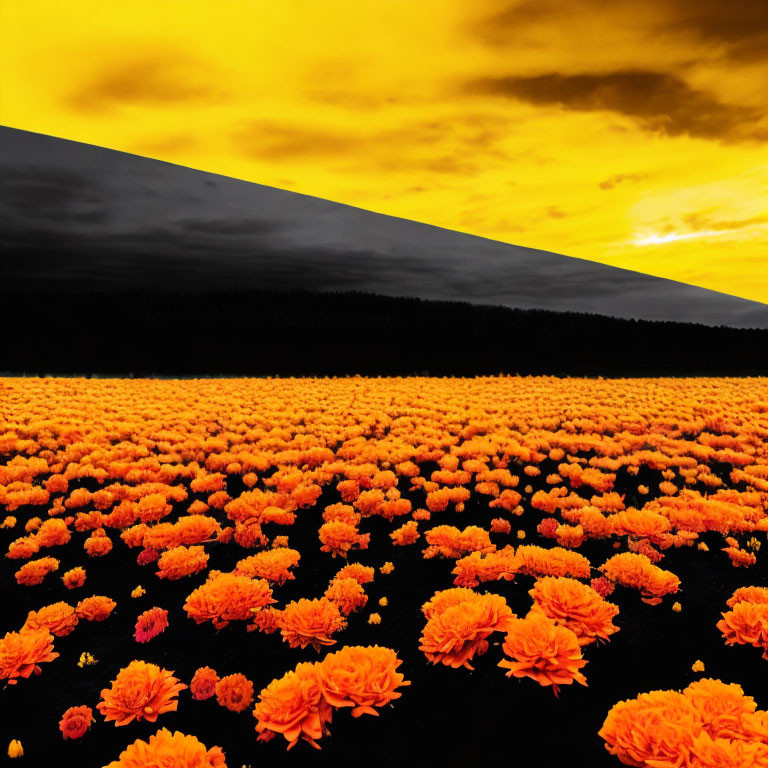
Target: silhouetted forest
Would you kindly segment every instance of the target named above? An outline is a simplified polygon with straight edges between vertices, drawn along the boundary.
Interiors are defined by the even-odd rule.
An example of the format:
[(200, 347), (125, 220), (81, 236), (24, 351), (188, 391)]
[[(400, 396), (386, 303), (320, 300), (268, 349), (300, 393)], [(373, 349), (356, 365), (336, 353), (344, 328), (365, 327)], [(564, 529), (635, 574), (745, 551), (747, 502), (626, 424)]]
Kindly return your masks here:
[(598, 315), (509, 308), (381, 296), (356, 292), (334, 293), (245, 291), (189, 294), (118, 292), (43, 295), (11, 292), (0, 295), (0, 313), (3, 335), (0, 372), (31, 375), (208, 376), (436, 375), (521, 374), (631, 376), (768, 375), (768, 330), (747, 330), (682, 323), (625, 320)]

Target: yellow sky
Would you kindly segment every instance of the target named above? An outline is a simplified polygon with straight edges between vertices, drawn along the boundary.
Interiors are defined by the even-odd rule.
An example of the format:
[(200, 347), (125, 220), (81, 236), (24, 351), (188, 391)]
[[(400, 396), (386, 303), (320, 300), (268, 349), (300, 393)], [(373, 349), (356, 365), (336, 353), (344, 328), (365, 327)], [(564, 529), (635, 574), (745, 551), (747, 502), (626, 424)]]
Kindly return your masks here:
[(620, 266), (768, 302), (768, 11), (763, 0), (389, 0), (0, 0), (0, 122), (6, 125), (131, 152), (509, 242)]

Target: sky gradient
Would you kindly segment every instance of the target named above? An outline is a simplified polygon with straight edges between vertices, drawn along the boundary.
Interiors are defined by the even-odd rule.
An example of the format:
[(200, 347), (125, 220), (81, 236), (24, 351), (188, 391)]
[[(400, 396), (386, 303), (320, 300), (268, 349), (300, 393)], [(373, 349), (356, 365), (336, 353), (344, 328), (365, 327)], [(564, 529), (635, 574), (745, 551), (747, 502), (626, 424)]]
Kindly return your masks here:
[(269, 0), (133, 0), (129, 3), (86, 0), (25, 0), (0, 6), (1, 124), (122, 150), (507, 242), (602, 262), (768, 303), (768, 4), (763, 0), (474, 0)]

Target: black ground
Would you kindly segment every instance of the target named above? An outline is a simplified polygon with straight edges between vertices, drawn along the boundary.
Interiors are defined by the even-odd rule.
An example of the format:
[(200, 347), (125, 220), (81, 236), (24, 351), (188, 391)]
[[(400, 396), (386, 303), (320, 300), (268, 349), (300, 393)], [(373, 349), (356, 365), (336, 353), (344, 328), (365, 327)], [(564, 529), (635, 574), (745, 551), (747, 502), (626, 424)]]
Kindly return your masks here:
[[(293, 650), (276, 634), (247, 633), (244, 624), (233, 623), (218, 633), (210, 624), (196, 625), (182, 610), (184, 599), (205, 577), (204, 573), (172, 582), (157, 579), (154, 565), (137, 566), (137, 549), (129, 549), (111, 532), (115, 547), (108, 557), (89, 559), (81, 548), (87, 533), (75, 533), (69, 545), (46, 552), (62, 560), (60, 570), (35, 587), (17, 587), (12, 574), (21, 562), (2, 559), (3, 632), (21, 627), (28, 611), (59, 600), (74, 602), (91, 594), (109, 595), (119, 604), (105, 623), (81, 622), (70, 636), (54, 640), (60, 658), (44, 665), (42, 674), (0, 690), (3, 716), (0, 720), (0, 743), (21, 738), (26, 754), (24, 765), (101, 766), (116, 758), (128, 744), (164, 726), (196, 735), (208, 746), (219, 745), (225, 750), (229, 767), (266, 765), (336, 766), (371, 765), (471, 766), (485, 763), (522, 766), (619, 766), (606, 752), (597, 733), (612, 704), (647, 690), (681, 688), (700, 676), (690, 670), (695, 659), (704, 660), (707, 675), (742, 684), (762, 709), (768, 707), (768, 664), (755, 647), (727, 647), (715, 625), (735, 587), (748, 584), (768, 585), (766, 570), (733, 568), (724, 554), (720, 535), (705, 534), (710, 553), (691, 548), (669, 550), (660, 565), (675, 572), (683, 582), (680, 593), (657, 606), (645, 605), (635, 591), (618, 588), (611, 598), (621, 607), (615, 623), (622, 629), (606, 644), (585, 649), (587, 686), (563, 686), (559, 699), (530, 679), (508, 679), (497, 665), (503, 654), (497, 644), (475, 662), (475, 672), (429, 664), (417, 647), (424, 620), (419, 607), (437, 590), (451, 587), (453, 560), (422, 560), (423, 538), (413, 547), (394, 547), (387, 534), (393, 527), (379, 518), (367, 518), (360, 527), (372, 536), (369, 550), (353, 553), (349, 560), (377, 566), (390, 559), (396, 570), (365, 586), (370, 600), (364, 612), (351, 615), (348, 628), (336, 636), (337, 645), (378, 644), (394, 648), (403, 662), (401, 669), (412, 684), (377, 718), (338, 712), (319, 753), (302, 741), (287, 754), (282, 736), (267, 744), (257, 743), (251, 709), (237, 715), (220, 707), (214, 699), (199, 703), (182, 691), (178, 711), (160, 716), (156, 724), (134, 723), (120, 728), (105, 723), (95, 709), (100, 692), (131, 659), (139, 658), (162, 665), (188, 684), (197, 666), (210, 665), (223, 675), (241, 671), (253, 681), (256, 692), (301, 661), (319, 658), (314, 649)], [(274, 590), (279, 606), (294, 598), (320, 596), (344, 561), (320, 552), (317, 531), (324, 506), (339, 499), (330, 486), (313, 509), (300, 512), (295, 526), (268, 534), (288, 532), (291, 546), (302, 552), (295, 579)], [(93, 707), (97, 722), (78, 742), (63, 742), (57, 724), (65, 708), (84, 704)], [(170, 629), (147, 644), (137, 645), (132, 636), (137, 614), (155, 605), (169, 609)], [(462, 514), (451, 511), (434, 515), (431, 524), (484, 525), (496, 515), (476, 493)], [(513, 581), (484, 584), (479, 588), (504, 595), (514, 612), (527, 613), (533, 577), (519, 576)], [(634, 491), (640, 482), (656, 488), (661, 476), (645, 467), (636, 478), (620, 472), (615, 486), (628, 504), (641, 504)], [(232, 569), (237, 560), (253, 552), (232, 544), (207, 544), (211, 568)], [(525, 515), (512, 518), (512, 544), (518, 527), (527, 531), (526, 543), (549, 544), (538, 537), (534, 528), (543, 515), (524, 501)], [(65, 590), (58, 576), (75, 565), (85, 565), (88, 575), (84, 588)], [(596, 567), (616, 551), (606, 542), (589, 542), (580, 549)], [(41, 510), (30, 507), (17, 511), (17, 529), (0, 532), (5, 543), (20, 535), (24, 521)], [(77, 661), (82, 651), (90, 651), (100, 663), (80, 670)], [(547, 460), (532, 486), (540, 488), (550, 467)], [(146, 596), (133, 600), (129, 593), (139, 583), (147, 589)], [(244, 490), (240, 478), (228, 481), (231, 495)], [(424, 505), (422, 492), (411, 493), (401, 484), (416, 506)], [(371, 610), (382, 614), (380, 626), (366, 623)], [(506, 535), (491, 534), (498, 546), (511, 541)], [(670, 608), (676, 599), (683, 605), (680, 614)], [(388, 607), (377, 606), (381, 595), (388, 597)], [(718, 473), (727, 480), (725, 466)]]

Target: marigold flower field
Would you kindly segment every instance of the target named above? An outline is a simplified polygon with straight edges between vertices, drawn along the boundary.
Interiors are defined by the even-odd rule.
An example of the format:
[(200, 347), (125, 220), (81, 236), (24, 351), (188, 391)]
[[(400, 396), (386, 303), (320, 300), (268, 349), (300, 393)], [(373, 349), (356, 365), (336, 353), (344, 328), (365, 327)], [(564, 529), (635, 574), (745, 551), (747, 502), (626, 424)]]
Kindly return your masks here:
[(176, 380), (0, 379), (0, 482), (3, 618), (0, 646), (3, 750), (20, 765), (217, 768), (273, 764), (385, 764), (408, 759), (446, 766), (497, 759), (512, 764), (714, 768), (768, 767), (768, 579), (761, 550), (768, 531), (768, 379), (590, 379), (507, 377)]

